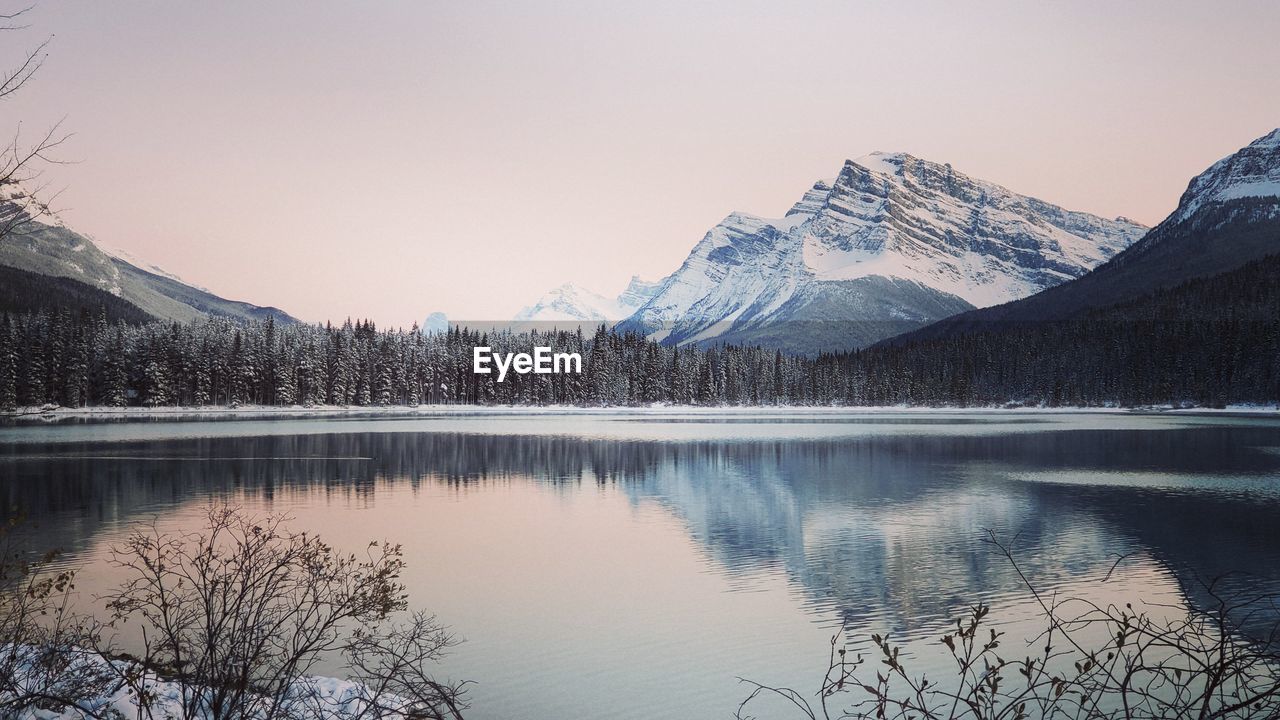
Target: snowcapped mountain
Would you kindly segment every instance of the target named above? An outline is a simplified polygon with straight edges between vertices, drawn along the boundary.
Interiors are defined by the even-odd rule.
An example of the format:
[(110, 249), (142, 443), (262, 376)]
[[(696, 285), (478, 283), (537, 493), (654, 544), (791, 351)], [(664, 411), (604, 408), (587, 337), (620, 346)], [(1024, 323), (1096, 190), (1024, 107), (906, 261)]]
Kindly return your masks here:
[(1162, 224), (1175, 224), (1189, 219), (1203, 208), (1244, 198), (1280, 198), (1280, 127), (1266, 134), (1235, 153), (1215, 163), (1204, 172), (1192, 180), (1179, 202), (1178, 208)]
[(1247, 263), (1280, 252), (1280, 129), (1276, 129), (1213, 165), (1191, 180), (1173, 213), (1133, 245), (1084, 276), (1019, 301), (955, 316), (904, 338), (936, 337), (958, 332), (968, 332), (983, 324), (1041, 322), (1069, 317), (1091, 308), (1099, 308), (1134, 300), (1162, 288), (1170, 288), (1191, 279), (1204, 278), (1235, 270)]
[(642, 281), (638, 276), (633, 276), (627, 287), (616, 297), (610, 298), (570, 283), (562, 285), (548, 292), (535, 303), (522, 309), (514, 318), (519, 322), (568, 321), (591, 322), (613, 322), (627, 317), (651, 298), (658, 288), (658, 283)]
[(900, 153), (876, 153), (845, 163), (836, 179), (816, 182), (780, 220), (733, 213), (704, 236), (678, 270), (660, 282), (653, 297), (618, 326), (673, 343), (716, 341), (765, 344), (799, 352), (860, 347), (963, 311), (1023, 297), (1082, 275), (1137, 240), (1147, 228), (1126, 219), (1109, 220), (1059, 207), (959, 173), (951, 167)]

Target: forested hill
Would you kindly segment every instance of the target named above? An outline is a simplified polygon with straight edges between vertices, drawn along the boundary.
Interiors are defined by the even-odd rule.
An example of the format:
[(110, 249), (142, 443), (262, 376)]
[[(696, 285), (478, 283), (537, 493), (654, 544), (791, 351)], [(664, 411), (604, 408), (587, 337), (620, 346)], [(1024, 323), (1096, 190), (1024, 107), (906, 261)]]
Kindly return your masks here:
[(1068, 406), (1191, 403), (1208, 407), (1233, 403), (1274, 403), (1280, 399), (1280, 254), (1273, 254), (1227, 273), (1157, 290), (1136, 300), (1058, 320), (1021, 319), (972, 327), (969, 331), (887, 345), (845, 357), (847, 373), (864, 379), (854, 384), (864, 389), (856, 401), (862, 404), (986, 405), (1011, 401), (1033, 405)]
[(131, 303), (108, 292), (71, 278), (48, 276), (11, 267), (0, 265), (0, 313), (23, 314), (46, 310), (69, 310), (76, 313), (103, 314), (108, 322), (123, 321), (132, 324), (142, 324), (155, 319)]

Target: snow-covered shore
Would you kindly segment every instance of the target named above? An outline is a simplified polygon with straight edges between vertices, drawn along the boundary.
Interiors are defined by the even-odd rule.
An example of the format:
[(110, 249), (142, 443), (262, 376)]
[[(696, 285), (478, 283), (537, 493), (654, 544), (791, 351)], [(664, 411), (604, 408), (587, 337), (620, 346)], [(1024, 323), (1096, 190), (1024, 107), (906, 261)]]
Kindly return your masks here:
[(1050, 407), (1026, 406), (948, 407), (912, 406), (682, 406), (658, 404), (640, 407), (516, 406), (456, 405), (383, 406), (287, 406), (105, 407), (28, 407), (0, 413), (0, 419), (33, 422), (55, 422), (60, 420), (95, 421), (164, 421), (297, 419), (318, 418), (483, 417), (627, 415), (640, 417), (689, 416), (740, 416), (785, 418), (796, 416), (824, 416), (833, 417), (875, 414), (973, 414), (1080, 413), (1105, 414), (1162, 413), (1231, 415), (1280, 415), (1280, 404), (1238, 405), (1216, 408), (1161, 406), (1125, 407)]
[[(14, 720), (82, 720), (103, 716), (173, 718), (185, 717), (183, 706), (184, 691), (180, 684), (141, 670), (131, 661), (107, 658), (95, 652), (76, 648), (52, 650), (20, 645), (15, 652), (14, 677), (4, 686), (23, 688), (23, 694), (62, 696), (69, 692), (77, 696), (75, 703), (60, 705), (46, 699), (17, 712)], [(388, 708), (378, 713), (369, 703), (370, 691), (360, 683), (330, 677), (308, 676), (293, 685), (285, 701), (293, 710), (315, 720), (346, 720), (359, 717), (403, 720), (414, 715), (393, 708), (403, 708), (408, 704), (395, 697), (380, 696), (376, 707)], [(66, 666), (59, 677), (49, 678), (48, 669), (51, 658), (57, 666)], [(149, 702), (148, 713), (139, 712), (139, 689), (144, 692)], [(261, 696), (252, 702), (266, 709), (271, 701)], [(14, 698), (0, 688), (0, 705)], [(72, 688), (92, 688), (84, 697)], [(5, 646), (3, 652), (7, 655), (15, 646)], [(252, 712), (251, 717), (266, 715)]]

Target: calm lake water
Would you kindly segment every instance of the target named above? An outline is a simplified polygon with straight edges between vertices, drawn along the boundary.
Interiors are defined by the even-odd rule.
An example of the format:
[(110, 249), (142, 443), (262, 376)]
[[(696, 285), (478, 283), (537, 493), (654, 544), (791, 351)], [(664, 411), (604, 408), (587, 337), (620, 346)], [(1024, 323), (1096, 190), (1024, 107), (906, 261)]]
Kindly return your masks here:
[(859, 415), (618, 415), (131, 423), (0, 427), (0, 504), (24, 511), (35, 543), (66, 550), (66, 562), (78, 568), (83, 601), (119, 580), (102, 560), (135, 522), (157, 519), (165, 527), (195, 527), (210, 500), (286, 513), (339, 546), (357, 548), (377, 537), (404, 544), (412, 602), (431, 610), (465, 639), (440, 668), (440, 676), (472, 680), (470, 717), (484, 719), (643, 718), (729, 718), (746, 691), (738, 676), (813, 690), (821, 679), (831, 636), (846, 622), (855, 642), (872, 632), (892, 632), (927, 669), (948, 620), (978, 601), (989, 602), (994, 619), (1016, 630), (1035, 612), (1013, 569), (984, 543), (985, 529), (1012, 539), (1034, 583), (1095, 598), (1196, 605), (1205, 602), (1194, 581), (1243, 570), (1227, 582), (1280, 590), (1280, 422), (1274, 419), (1113, 414), (967, 414), (879, 413)]

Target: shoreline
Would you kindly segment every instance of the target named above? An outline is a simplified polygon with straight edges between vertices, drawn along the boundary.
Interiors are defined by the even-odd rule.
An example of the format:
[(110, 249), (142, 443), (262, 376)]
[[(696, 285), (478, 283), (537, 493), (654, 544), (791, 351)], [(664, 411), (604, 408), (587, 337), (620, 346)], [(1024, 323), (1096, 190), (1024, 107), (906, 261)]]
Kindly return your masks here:
[(0, 413), (0, 424), (56, 423), (61, 421), (96, 422), (120, 422), (326, 419), (476, 417), (615, 416), (622, 415), (659, 418), (665, 416), (741, 417), (840, 416), (911, 414), (957, 415), (970, 414), (1158, 414), (1236, 416), (1280, 416), (1280, 405), (1243, 405), (1218, 408), (1158, 406), (1118, 407), (975, 406), (969, 407), (933, 406), (692, 406), (666, 405), (602, 407), (555, 406), (471, 405), (384, 406), (249, 406), (149, 407), (21, 408)]

